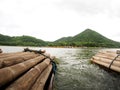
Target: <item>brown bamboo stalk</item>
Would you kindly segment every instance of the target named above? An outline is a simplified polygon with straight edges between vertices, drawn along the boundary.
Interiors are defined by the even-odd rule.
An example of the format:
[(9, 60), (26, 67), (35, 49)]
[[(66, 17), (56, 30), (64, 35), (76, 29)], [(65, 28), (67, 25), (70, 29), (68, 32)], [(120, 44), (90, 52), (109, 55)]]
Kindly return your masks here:
[(34, 67), (21, 77), (12, 84), (7, 88), (5, 89), (8, 90), (29, 90), (32, 86), (38, 77), (41, 73), (50, 63), (50, 59), (45, 59), (45, 60)]
[[(109, 68), (109, 64), (107, 63), (96, 60), (92, 60), (93, 62), (102, 66)], [(116, 71), (116, 72), (120, 72), (120, 67), (119, 67), (112, 65), (111, 65), (110, 69)]]
[(34, 85), (33, 85), (31, 90), (43, 90), (46, 82), (50, 73), (52, 69), (52, 65), (50, 64), (41, 74), (38, 78)]
[(95, 56), (108, 59), (112, 59), (112, 60), (116, 57), (105, 55), (106, 54), (101, 55), (103, 54), (99, 54), (95, 55)]
[(13, 80), (20, 75), (28, 70), (35, 65), (42, 61), (45, 57), (44, 56), (41, 56), (37, 57), (33, 59), (28, 60), (22, 63), (17, 64), (12, 66), (1, 69), (0, 70), (0, 88), (3, 84), (4, 85), (9, 82)]
[(12, 55), (24, 53), (22, 52), (17, 52), (13, 53), (2, 53), (0, 54), (0, 58), (4, 58), (8, 57)]
[(16, 56), (10, 57), (8, 58), (0, 59), (0, 68), (1, 68), (13, 65), (19, 63), (21, 63), (22, 62), (36, 57), (40, 55), (38, 54), (32, 54), (34, 53), (26, 55)]
[[(103, 62), (110, 64), (111, 64), (112, 61), (114, 60), (103, 58), (95, 56), (93, 56), (93, 59)], [(118, 61), (114, 61), (112, 64), (113, 65), (116, 66), (120, 67), (120, 62)]]
[(111, 59), (113, 60), (116, 56), (119, 56), (115, 59), (118, 61), (120, 61), (120, 56), (117, 55), (119, 54), (113, 55), (107, 55), (106, 53), (104, 54), (99, 53), (99, 54), (94, 55), (96, 56), (104, 58)]
[(100, 52), (96, 54), (97, 55), (98, 54), (99, 56), (99, 54), (109, 56), (114, 57), (118, 55), (119, 54), (113, 53), (104, 52)]
[(13, 53), (3, 53), (3, 55), (0, 55), (0, 59), (6, 58), (9, 57), (19, 56), (23, 55), (27, 55), (31, 53), (32, 52), (17, 52)]
[(98, 53), (107, 53), (112, 54), (116, 54), (116, 51), (101, 51)]
[(116, 55), (118, 54), (114, 55), (109, 55), (105, 53), (103, 54), (100, 53), (95, 55), (96, 56), (98, 56), (107, 58), (114, 59), (114, 57), (118, 56)]

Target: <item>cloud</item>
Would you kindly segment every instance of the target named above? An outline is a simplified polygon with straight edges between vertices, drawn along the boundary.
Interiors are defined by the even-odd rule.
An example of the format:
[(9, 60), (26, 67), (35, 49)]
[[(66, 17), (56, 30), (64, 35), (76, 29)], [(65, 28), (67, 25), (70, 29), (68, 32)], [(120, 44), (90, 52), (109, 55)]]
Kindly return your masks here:
[(105, 10), (108, 9), (110, 5), (110, 0), (62, 0), (62, 1), (59, 5), (62, 7), (66, 7), (67, 8), (76, 10), (77, 12), (91, 14), (95, 14), (103, 12), (107, 11)]
[[(77, 17), (79, 16), (73, 11), (72, 12), (68, 10), (67, 10), (64, 12), (58, 9), (54, 4), (55, 0), (43, 0), (45, 1), (39, 0), (34, 0), (36, 1), (30, 0), (14, 0), (8, 1), (10, 0), (3, 0), (5, 1), (1, 1), (0, 6), (0, 11), (2, 14), (0, 17), (0, 27), (1, 33), (10, 35), (14, 36), (19, 35), (23, 35), (23, 34), (27, 35), (31, 35), (38, 38), (46, 40), (52, 40), (52, 41), (62, 37), (63, 36), (70, 35), (76, 32), (76, 31), (74, 32), (70, 29), (77, 29), (79, 23), (73, 23), (79, 21)], [(69, 34), (68, 32), (67, 30), (69, 30)]]
[(109, 33), (106, 33), (106, 30), (109, 30), (109, 32), (114, 33), (119, 32), (118, 30), (120, 29), (119, 25), (120, 21), (119, 14), (120, 14), (119, 10), (120, 10), (119, 0), (0, 0), (0, 33), (7, 34), (12, 36), (23, 35), (30, 35), (44, 40), (48, 40), (53, 41), (59, 38), (66, 36), (72, 36), (77, 34), (81, 32), (85, 29), (90, 28), (97, 31), (106, 36), (113, 38)]
[(109, 15), (110, 14), (114, 16), (120, 17), (120, 1), (118, 0), (112, 0), (111, 3), (111, 7)]
[(102, 13), (106, 14), (110, 17), (112, 17), (116, 16), (120, 17), (120, 11), (119, 13), (120, 9), (120, 1), (118, 0), (62, 0), (60, 4), (60, 2), (56, 4), (59, 6), (59, 7), (65, 9), (65, 8), (69, 9), (74, 10), (82, 15), (93, 15)]

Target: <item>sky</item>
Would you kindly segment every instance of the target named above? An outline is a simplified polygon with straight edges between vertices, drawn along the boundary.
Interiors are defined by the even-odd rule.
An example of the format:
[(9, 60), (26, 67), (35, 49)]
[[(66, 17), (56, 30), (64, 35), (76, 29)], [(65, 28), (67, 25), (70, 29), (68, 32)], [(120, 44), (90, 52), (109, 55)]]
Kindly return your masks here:
[(94, 30), (110, 39), (120, 42), (120, 0), (0, 0), (0, 33), (5, 35), (14, 36), (18, 36), (27, 35), (31, 36), (47, 41), (54, 41), (62, 37), (73, 36), (83, 31), (88, 28)]

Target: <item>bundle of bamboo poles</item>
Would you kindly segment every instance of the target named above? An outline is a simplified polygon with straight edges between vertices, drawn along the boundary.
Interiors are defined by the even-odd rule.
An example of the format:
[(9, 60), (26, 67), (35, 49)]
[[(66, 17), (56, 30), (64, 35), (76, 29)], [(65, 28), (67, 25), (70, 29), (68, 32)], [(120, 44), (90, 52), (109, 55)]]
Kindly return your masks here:
[(120, 51), (118, 50), (116, 51), (103, 51), (99, 52), (94, 56), (91, 58), (91, 61), (95, 63), (105, 67), (111, 70), (118, 72), (120, 72)]
[[(8, 53), (1, 53), (0, 56), (0, 90), (44, 90), (46, 84), (48, 80), (48, 76), (49, 78), (51, 74), (51, 78), (52, 81), (52, 77), (51, 72), (52, 74), (52, 64), (54, 57), (52, 57), (48, 54), (45, 53), (45, 51), (37, 51), (28, 49), (26, 50), (28, 51), (24, 50), (25, 52)], [(52, 86), (48, 85), (48, 90), (50, 86), (51, 87)], [(49, 82), (51, 82), (50, 80)]]

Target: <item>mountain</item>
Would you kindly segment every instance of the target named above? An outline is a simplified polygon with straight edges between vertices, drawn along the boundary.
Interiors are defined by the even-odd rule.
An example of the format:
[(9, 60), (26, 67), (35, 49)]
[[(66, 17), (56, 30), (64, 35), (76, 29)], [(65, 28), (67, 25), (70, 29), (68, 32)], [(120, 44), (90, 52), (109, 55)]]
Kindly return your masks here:
[(57, 40), (54, 42), (56, 45), (60, 45), (58, 44), (65, 46), (65, 45), (68, 46), (79, 46), (77, 47), (81, 46), (96, 47), (120, 47), (120, 43), (109, 39), (102, 35), (98, 33), (97, 32), (90, 29), (87, 29), (82, 32), (74, 36), (69, 38), (70, 37), (65, 37)]
[(9, 36), (0, 34), (0, 45), (4, 45), (17, 46), (66, 46), (81, 47), (85, 47), (83, 46), (88, 47), (109, 47), (120, 48), (120, 42), (117, 42), (109, 39), (102, 35), (97, 32), (90, 29), (87, 29), (82, 32), (72, 37), (64, 37), (57, 40), (53, 42), (46, 42), (40, 39), (38, 39), (34, 37), (24, 35), (22, 36), (11, 37)]
[(12, 38), (9, 36), (0, 34), (0, 45), (9, 45), (10, 42), (12, 42)]
[(72, 37), (70, 36), (68, 37), (63, 37), (55, 41), (56, 42), (67, 42), (71, 41)]
[(48, 44), (44, 41), (39, 39), (37, 39), (34, 37), (28, 36), (24, 36), (26, 35), (20, 36), (12, 37), (5, 35), (0, 34), (0, 45), (8, 45), (12, 46), (10, 45), (15, 46), (44, 46)]

